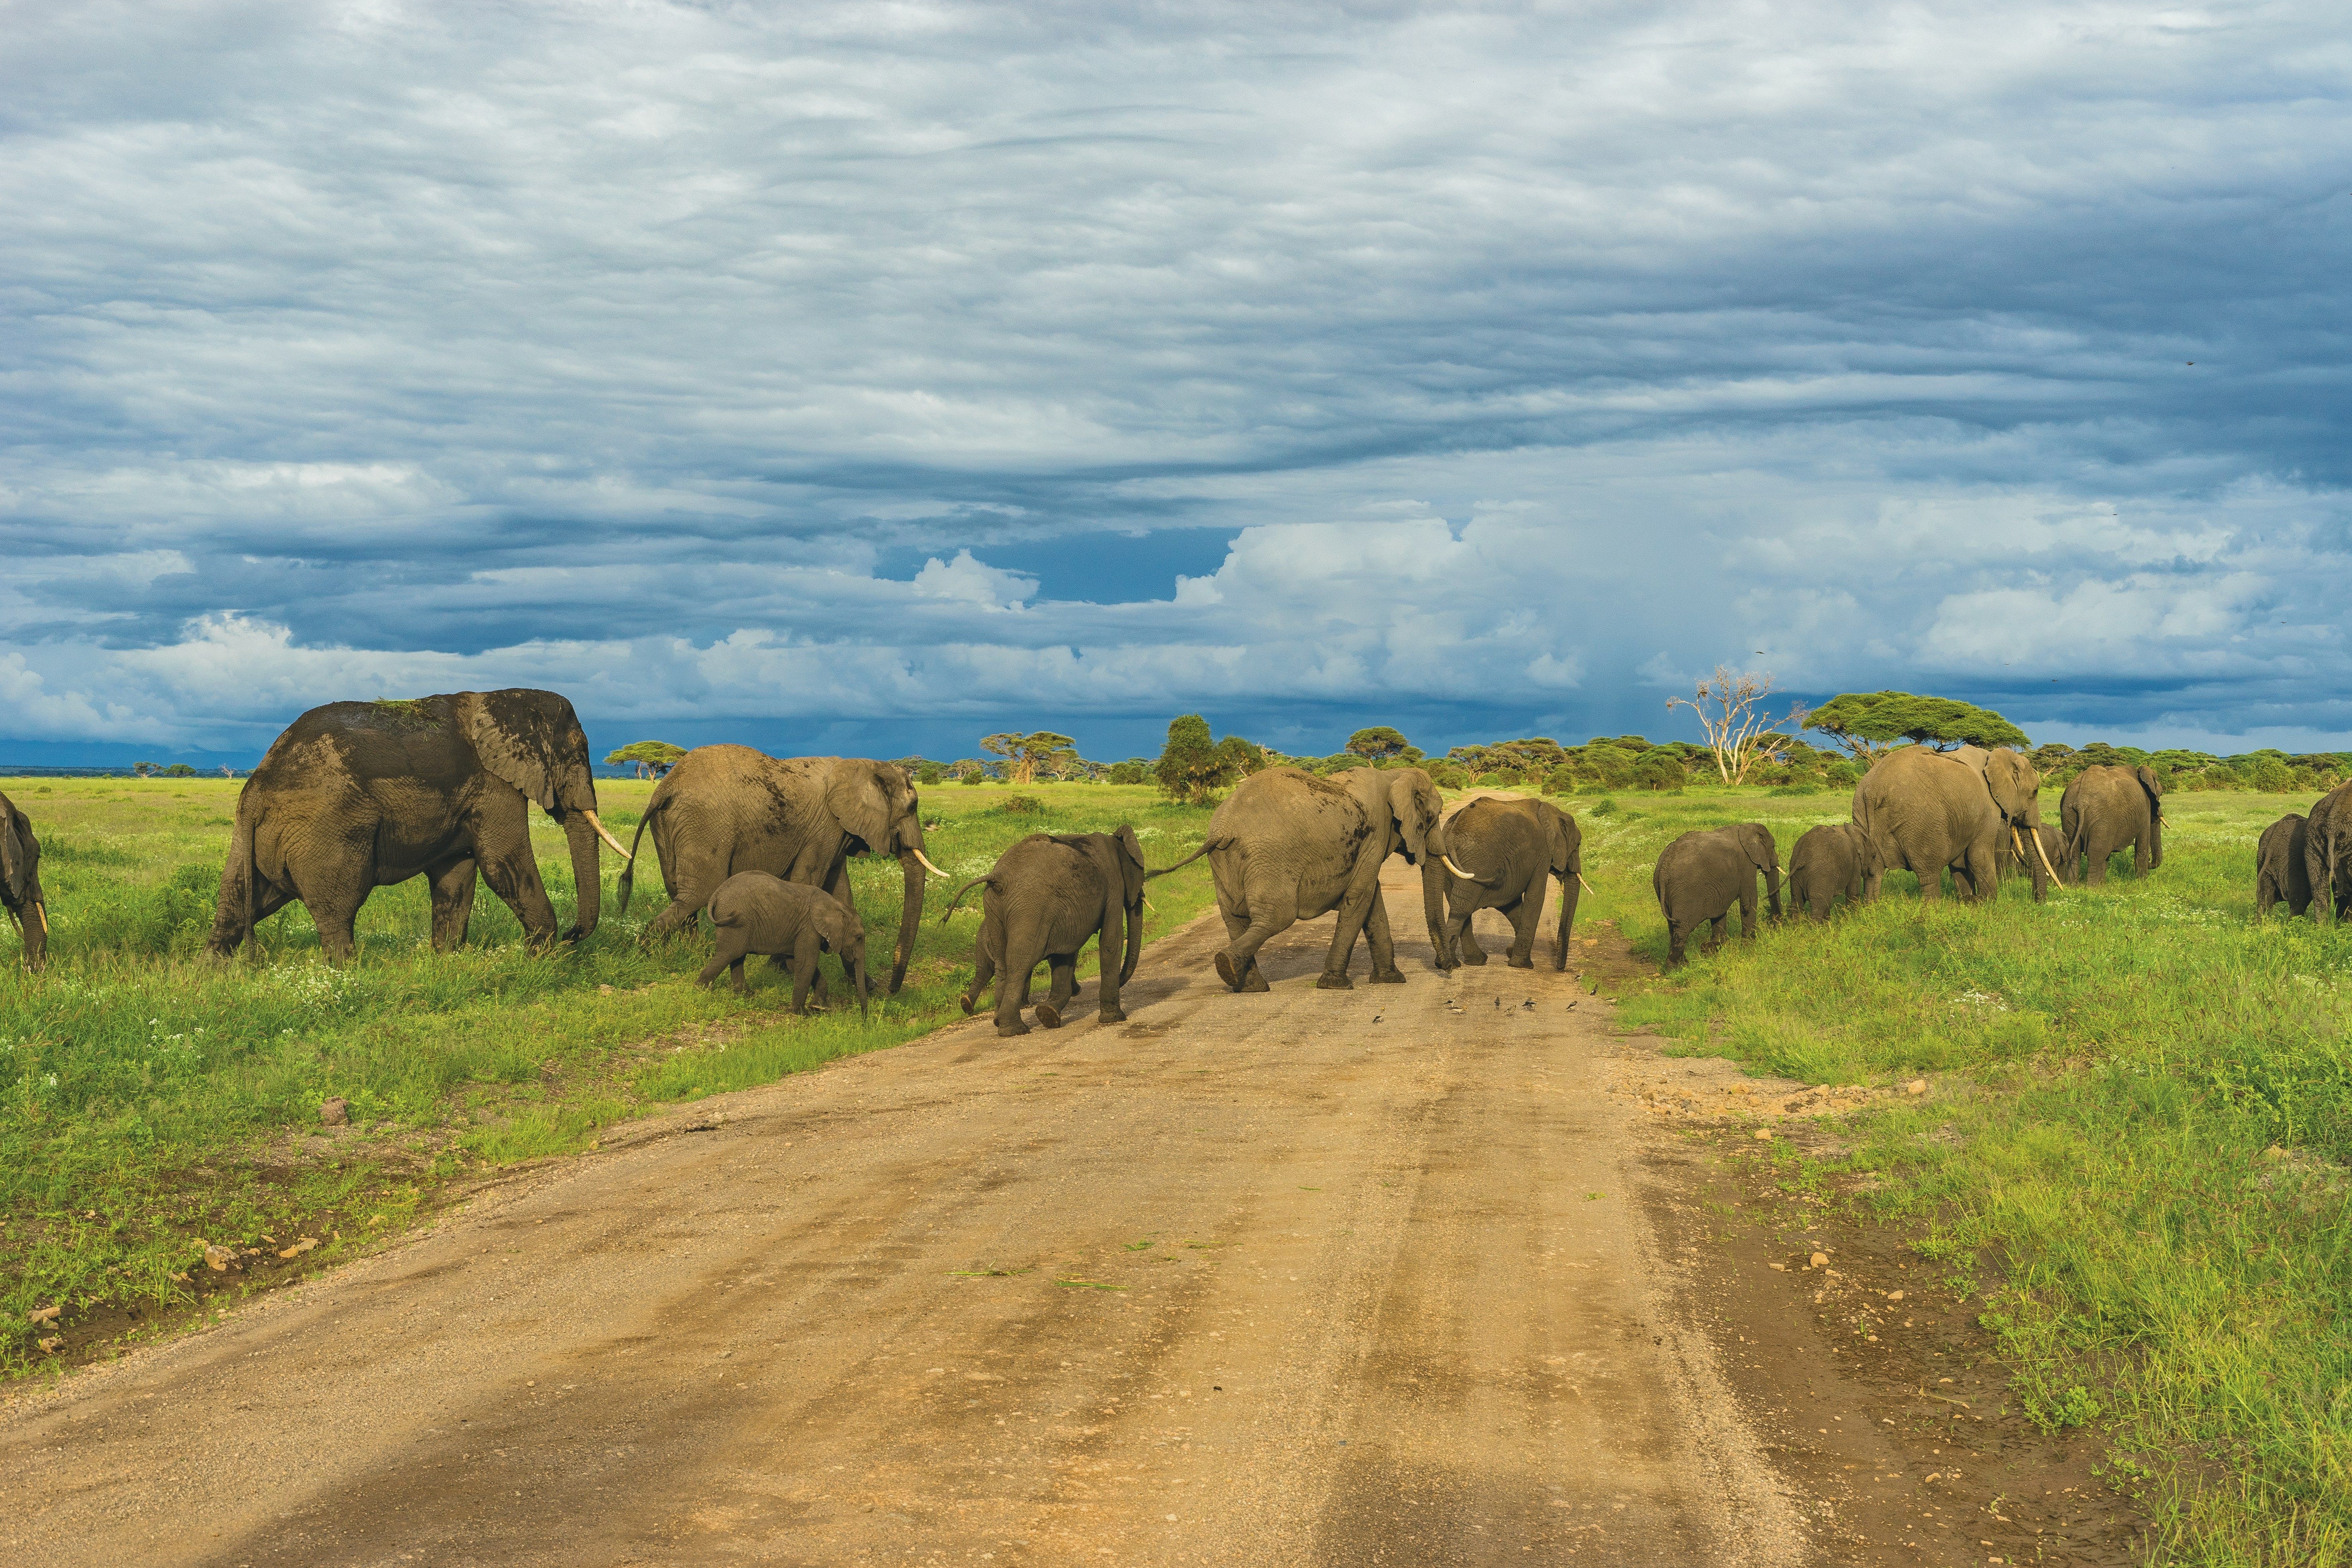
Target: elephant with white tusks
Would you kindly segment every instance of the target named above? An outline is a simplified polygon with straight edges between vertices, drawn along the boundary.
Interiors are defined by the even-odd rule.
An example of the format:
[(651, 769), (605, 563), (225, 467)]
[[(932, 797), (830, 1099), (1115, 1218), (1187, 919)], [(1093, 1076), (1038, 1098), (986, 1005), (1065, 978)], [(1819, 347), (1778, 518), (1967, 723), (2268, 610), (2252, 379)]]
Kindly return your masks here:
[(2040, 813), (2041, 775), (2021, 753), (2008, 747), (1989, 750), (1965, 744), (1949, 754), (1977, 772), (2002, 820), (1995, 848), (1996, 876), (2020, 869), (2029, 877), (2036, 901), (2043, 900), (2050, 881), (2064, 882), (2047, 850)]
[[(894, 763), (828, 757), (776, 759), (745, 745), (719, 744), (697, 748), (682, 757), (655, 789), (631, 848), (651, 829), (669, 903), (646, 928), (649, 939), (689, 924), (728, 877), (758, 869), (787, 881), (821, 888), (849, 905), (845, 861), (851, 854), (885, 854), (899, 860), (904, 877), (902, 908), (888, 992), (899, 992), (921, 918), (926, 870), (941, 875), (925, 856), (919, 794), (908, 773)], [(619, 909), (626, 914), (634, 876), (625, 872), (618, 884)]]
[(1433, 951), (1442, 953), (1442, 888), (1435, 874), (1445, 855), (1440, 797), (1426, 773), (1418, 769), (1351, 769), (1346, 781), (1320, 778), (1295, 768), (1271, 767), (1246, 778), (1218, 805), (1201, 851), (1151, 876), (1162, 875), (1206, 854), (1211, 862), (1219, 909), (1230, 941), (1214, 957), (1218, 974), (1234, 991), (1264, 992), (1269, 988), (1255, 957), (1265, 942), (1299, 921), (1337, 910), (1339, 919), (1318, 988), (1351, 989), (1347, 969), (1359, 932), (1370, 935), (1374, 984), (1402, 984), (1384, 912), (1375, 921), (1381, 869), (1390, 853), (1401, 851), (1423, 871), (1424, 913)]
[(1445, 824), (1447, 860), (1458, 859), (1478, 874), (1446, 877), (1448, 913), (1444, 929), (1447, 944), (1438, 958), (1442, 968), (1485, 964), (1487, 959), (1472, 929), (1472, 917), (1478, 909), (1495, 908), (1512, 923), (1514, 935), (1507, 961), (1514, 968), (1532, 968), (1534, 946), (1550, 878), (1560, 880), (1561, 900), (1552, 957), (1554, 970), (1565, 969), (1581, 881), (1580, 832), (1573, 817), (1548, 801), (1489, 796), (1472, 800), (1459, 808)]
[[(2006, 805), (1997, 805), (1986, 775), (1952, 755), (1914, 744), (1879, 758), (1856, 786), (1851, 819), (1872, 837), (1884, 870), (1908, 870), (1917, 878), (1923, 901), (1940, 900), (1942, 870), (1951, 867), (1972, 901), (1994, 897), (1997, 890), (1998, 847), (2009, 821), (2029, 821), (2030, 792)], [(2009, 785), (2023, 793), (2024, 778), (2011, 777)], [(2038, 791), (2038, 778), (2028, 766), (2023, 772)], [(2036, 872), (2037, 897), (2046, 884)]]

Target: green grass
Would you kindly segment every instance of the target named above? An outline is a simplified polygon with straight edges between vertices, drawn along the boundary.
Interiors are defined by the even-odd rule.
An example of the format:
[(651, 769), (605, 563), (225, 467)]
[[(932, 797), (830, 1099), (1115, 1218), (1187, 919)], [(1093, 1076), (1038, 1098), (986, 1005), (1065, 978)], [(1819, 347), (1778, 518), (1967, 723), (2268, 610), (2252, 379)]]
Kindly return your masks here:
[[(1024, 835), (1136, 825), (1152, 864), (1171, 864), (1197, 845), (1208, 811), (1171, 805), (1139, 787), (1034, 784), (1018, 792), (1044, 809), (1001, 810), (1012, 790), (950, 785), (925, 792), (931, 856), (950, 876), (929, 883), (927, 916), (904, 989), (862, 1021), (853, 1008), (807, 1019), (788, 1016), (789, 977), (755, 964), (750, 998), (691, 984), (709, 950), (699, 935), (645, 949), (637, 934), (664, 901), (650, 845), (629, 917), (614, 912), (618, 857), (605, 856), (604, 920), (579, 949), (533, 956), (513, 915), (485, 889), (477, 900), (468, 946), (435, 955), (423, 882), (376, 890), (361, 913), (355, 962), (330, 969), (299, 905), (265, 922), (260, 963), (215, 963), (202, 955), (238, 786), (230, 781), (0, 780), (40, 835), (53, 941), (45, 974), (0, 963), (0, 1376), (49, 1365), (27, 1313), (58, 1303), (69, 1354), (95, 1331), (184, 1317), (207, 1285), (203, 1243), (246, 1247), (321, 1238), (301, 1265), (326, 1263), (413, 1220), (448, 1179), (469, 1168), (582, 1149), (604, 1127), (654, 1106), (769, 1081), (846, 1055), (902, 1042), (962, 1015), (954, 999), (968, 977), (979, 900), (939, 924), (948, 895)], [(895, 862), (854, 861), (851, 882), (884, 965), (900, 902)], [(1205, 861), (1153, 884), (1149, 935), (1164, 934), (1212, 900)], [(535, 847), (552, 898), (568, 917), (574, 892), (560, 831), (537, 818)], [(651, 784), (602, 783), (603, 816), (625, 843)], [(318, 1112), (329, 1095), (350, 1100), (352, 1131), (325, 1132)]]
[[(1970, 1290), (2011, 1361), (2022, 1408), (2044, 1426), (2088, 1426), (2109, 1434), (2120, 1481), (2148, 1500), (2164, 1532), (2166, 1561), (2221, 1564), (2352, 1563), (2352, 932), (2253, 914), (2253, 847), (2263, 827), (2311, 797), (2200, 793), (2168, 799), (2167, 863), (2142, 881), (2118, 856), (2104, 889), (2057, 889), (2042, 907), (2015, 881), (1990, 906), (1923, 905), (1908, 875), (1889, 874), (1882, 902), (1820, 926), (1793, 921), (1664, 978), (1629, 987), (1623, 1018), (1678, 1038), (1679, 1047), (1820, 1084), (1937, 1074), (1935, 1096), (1872, 1115), (1844, 1168), (1871, 1190), (1870, 1205)], [(1806, 826), (1846, 817), (1843, 796), (1778, 797), (1760, 791), (1618, 797), (1615, 813), (1581, 811), (1595, 914), (1613, 917), (1644, 955), (1662, 961), (1667, 938), (1647, 880), (1659, 848), (1682, 830), (1736, 819), (1770, 822), (1785, 858)]]

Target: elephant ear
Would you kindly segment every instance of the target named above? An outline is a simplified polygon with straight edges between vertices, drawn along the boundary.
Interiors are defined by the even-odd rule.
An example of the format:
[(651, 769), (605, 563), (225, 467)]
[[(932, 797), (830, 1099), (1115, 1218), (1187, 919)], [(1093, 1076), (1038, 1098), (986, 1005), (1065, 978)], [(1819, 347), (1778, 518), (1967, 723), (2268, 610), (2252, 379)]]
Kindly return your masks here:
[[(523, 698), (549, 695), (515, 690), (488, 693), (461, 693), (456, 702), (459, 725), (486, 770), (514, 787), (528, 799), (552, 816), (558, 809), (556, 784), (564, 763), (557, 752), (558, 737), (566, 726)], [(570, 717), (570, 703), (562, 702), (566, 717)], [(573, 718), (569, 728), (577, 731), (577, 721)]]
[(863, 841), (871, 852), (889, 853), (890, 826), (894, 816), (891, 781), (886, 780), (879, 765), (866, 761), (845, 762), (835, 771), (824, 793), (827, 807), (845, 832)]
[(2152, 802), (2158, 801), (2164, 792), (2162, 783), (2151, 766), (2142, 763), (2135, 769), (2135, 775)]
[(1564, 878), (1571, 874), (1576, 851), (1580, 836), (1572, 818), (1557, 807), (1540, 802), (1549, 843), (1549, 868), (1554, 875)]
[(811, 900), (812, 920), (829, 949), (836, 955), (845, 955), (863, 935), (862, 922), (855, 910), (835, 899), (820, 898)]
[(20, 837), (19, 824), (24, 820), (11, 804), (0, 803), (0, 885), (5, 885), (11, 904), (22, 904), (30, 894), (32, 858), (27, 844)]
[(1417, 864), (1427, 858), (1430, 833), (1437, 819), (1437, 814), (1428, 808), (1428, 803), (1422, 798), (1422, 792), (1429, 787), (1425, 775), (1416, 769), (1395, 769), (1388, 787), (1388, 805), (1405, 846)]
[(1141, 902), (1146, 868), (1137, 834), (1131, 825), (1122, 824), (1112, 837), (1118, 846), (1125, 907), (1132, 910)]
[(1759, 824), (1744, 825), (1748, 857), (1759, 870), (1771, 870), (1777, 867), (1777, 847), (1769, 828)]

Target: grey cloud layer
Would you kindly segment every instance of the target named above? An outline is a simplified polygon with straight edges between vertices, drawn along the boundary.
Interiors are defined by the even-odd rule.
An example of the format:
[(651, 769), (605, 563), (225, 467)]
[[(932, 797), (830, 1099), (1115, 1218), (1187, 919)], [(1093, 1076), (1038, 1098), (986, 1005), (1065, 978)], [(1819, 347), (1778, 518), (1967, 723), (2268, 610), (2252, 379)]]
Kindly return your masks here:
[[(2351, 581), (2341, 266), (2352, 231), (2351, 52), (2318, 6), (1979, 6), (1937, 19), (1864, 7), (1166, 8), (586, 5), (19, 8), (0, 89), (0, 533), (16, 567), (0, 587), (0, 733), (240, 743), (331, 696), (530, 679), (615, 719), (740, 713), (1024, 716), (1404, 697), (1570, 718), (1755, 649), (1801, 688), (1940, 682), (2005, 700), (2044, 725), (2352, 731), (2340, 609)], [(991, 544), (1160, 526), (1218, 526), (1236, 539), (1222, 571), (1139, 603), (992, 574)], [(909, 583), (875, 575), (908, 553), (937, 560)]]

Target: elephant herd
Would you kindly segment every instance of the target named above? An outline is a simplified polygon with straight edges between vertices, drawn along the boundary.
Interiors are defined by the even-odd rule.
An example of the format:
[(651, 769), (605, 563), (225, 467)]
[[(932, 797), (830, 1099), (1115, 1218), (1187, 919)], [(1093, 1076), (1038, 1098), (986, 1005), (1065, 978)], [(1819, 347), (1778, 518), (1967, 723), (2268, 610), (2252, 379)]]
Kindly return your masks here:
[[(600, 919), (600, 845), (624, 857), (617, 898), (627, 911), (637, 851), (651, 835), (668, 899), (646, 934), (677, 931), (708, 909), (719, 937), (705, 983), (756, 952), (791, 961), (796, 1009), (805, 1004), (819, 952), (835, 952), (862, 1003), (867, 993), (864, 937), (847, 896), (846, 859), (866, 853), (898, 858), (905, 879), (887, 990), (898, 992), (912, 954), (929, 872), (917, 790), (905, 768), (868, 759), (771, 757), (744, 745), (708, 745), (686, 754), (655, 789), (627, 849), (599, 821), (587, 740), (570, 702), (557, 693), (518, 689), (324, 706), (301, 714), (273, 743), (241, 791), (207, 951), (225, 958), (254, 940), (258, 922), (292, 901), (306, 905), (331, 962), (352, 955), (354, 916), (373, 888), (426, 878), (436, 952), (464, 942), (478, 877), (514, 911), (533, 948), (585, 938)], [(1496, 909), (1514, 928), (1507, 963), (1528, 968), (1551, 878), (1561, 884), (1553, 968), (1564, 967), (1582, 877), (1578, 824), (1548, 800), (1480, 796), (1449, 814), (1425, 771), (1361, 767), (1331, 778), (1276, 766), (1248, 776), (1216, 807), (1202, 847), (1172, 867), (1147, 869), (1134, 830), (1024, 838), (952, 900), (984, 887), (967, 1010), (993, 984), (998, 1031), (1016, 1034), (1037, 963), (1053, 974), (1038, 1019), (1057, 1026), (1075, 994), (1075, 962), (1088, 940), (1102, 946), (1101, 1017), (1115, 1021), (1141, 951), (1145, 882), (1205, 856), (1227, 937), (1214, 968), (1235, 993), (1268, 988), (1256, 957), (1265, 942), (1300, 920), (1338, 914), (1318, 987), (1345, 989), (1357, 939), (1369, 942), (1373, 984), (1403, 983), (1378, 879), (1391, 853), (1419, 868), (1423, 919), (1437, 969), (1487, 962), (1470, 927), (1477, 909)], [(2150, 768), (2090, 767), (2066, 785), (2055, 829), (2041, 822), (2039, 774), (2015, 751), (1907, 747), (1881, 757), (1855, 788), (1851, 822), (1809, 830), (1788, 867), (1791, 901), (1822, 920), (1835, 899), (1873, 900), (1887, 869), (1910, 870), (1933, 901), (1948, 868), (1972, 900), (1990, 897), (2001, 874), (2021, 870), (2041, 900), (2050, 882), (2102, 884), (2111, 855), (2128, 847), (2141, 874), (2162, 864), (2162, 784)], [(1710, 925), (1719, 943), (1734, 905), (1752, 935), (1759, 874), (1780, 914), (1780, 871), (1769, 830), (1750, 823), (1684, 835), (1661, 854), (1653, 880), (1678, 963), (1690, 935)], [(2281, 904), (2325, 919), (2352, 914), (2352, 784), (2266, 829), (2258, 850), (2257, 911)], [(0, 902), (21, 931), (26, 966), (42, 967), (50, 921), (32, 823), (0, 795)], [(578, 898), (572, 925), (562, 929), (530, 850), (528, 811), (534, 805), (563, 826)]]

